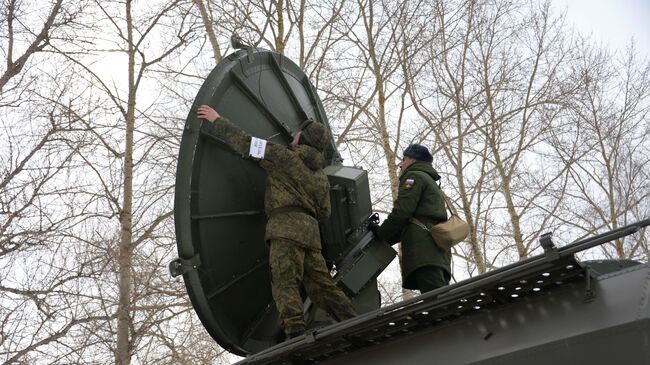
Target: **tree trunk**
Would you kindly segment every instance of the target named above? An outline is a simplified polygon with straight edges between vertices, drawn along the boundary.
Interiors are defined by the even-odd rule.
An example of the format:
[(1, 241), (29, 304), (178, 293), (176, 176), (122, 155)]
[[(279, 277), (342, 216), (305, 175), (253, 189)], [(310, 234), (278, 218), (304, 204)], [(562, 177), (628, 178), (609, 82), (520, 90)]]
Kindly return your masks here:
[(217, 41), (216, 35), (212, 26), (212, 19), (205, 6), (203, 0), (194, 0), (194, 2), (197, 6), (200, 12), (201, 16), (207, 35), (212, 47), (215, 64), (221, 61), (223, 57), (221, 53), (219, 45)]
[(126, 0), (126, 11), (128, 51), (128, 101), (126, 117), (126, 130), (123, 175), (123, 202), (120, 214), (120, 237), (118, 263), (119, 273), (119, 297), (117, 314), (118, 324), (117, 334), (116, 365), (130, 365), (132, 347), (130, 341), (129, 330), (131, 326), (131, 304), (132, 270), (132, 214), (133, 192), (133, 163), (135, 108), (135, 51), (133, 41), (133, 27), (131, 11), (131, 0)]
[(275, 42), (276, 51), (281, 54), (284, 54), (285, 43), (284, 36), (284, 19), (283, 15), (284, 7), (284, 0), (277, 0), (277, 15), (278, 19), (277, 32)]

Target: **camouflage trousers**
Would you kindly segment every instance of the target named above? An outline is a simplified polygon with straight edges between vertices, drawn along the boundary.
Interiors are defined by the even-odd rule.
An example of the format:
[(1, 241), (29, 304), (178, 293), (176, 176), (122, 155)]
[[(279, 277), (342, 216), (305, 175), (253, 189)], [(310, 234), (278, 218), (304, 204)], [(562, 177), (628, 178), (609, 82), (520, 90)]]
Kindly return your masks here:
[(324, 258), (319, 251), (301, 247), (291, 241), (280, 239), (271, 240), (269, 259), (272, 275), (272, 294), (279, 312), (286, 333), (304, 332), (306, 328), (303, 315), (303, 303), (300, 293), (300, 284), (302, 283), (308, 295), (313, 302), (336, 320), (340, 321), (355, 317), (356, 313), (348, 297), (334, 283), (326, 266)]

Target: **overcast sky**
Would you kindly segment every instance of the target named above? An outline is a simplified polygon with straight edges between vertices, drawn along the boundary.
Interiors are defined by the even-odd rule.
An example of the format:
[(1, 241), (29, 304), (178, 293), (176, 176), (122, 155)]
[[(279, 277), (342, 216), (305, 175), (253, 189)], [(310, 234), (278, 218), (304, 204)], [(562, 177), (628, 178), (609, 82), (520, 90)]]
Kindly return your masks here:
[(650, 0), (553, 0), (555, 6), (559, 9), (567, 9), (567, 20), (569, 24), (573, 23), (578, 31), (586, 35), (592, 35), (595, 40), (609, 46), (613, 49), (623, 50), (633, 36), (637, 44), (638, 51), (646, 57), (650, 57)]

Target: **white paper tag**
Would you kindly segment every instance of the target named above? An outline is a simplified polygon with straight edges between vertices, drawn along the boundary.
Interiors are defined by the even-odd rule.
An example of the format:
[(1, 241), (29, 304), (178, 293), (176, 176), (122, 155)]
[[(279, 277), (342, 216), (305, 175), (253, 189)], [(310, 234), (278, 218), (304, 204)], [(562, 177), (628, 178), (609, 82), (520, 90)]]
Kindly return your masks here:
[(267, 142), (266, 140), (257, 138), (255, 137), (251, 137), (250, 147), (250, 151), (249, 152), (250, 156), (254, 158), (263, 159), (265, 154), (265, 150)]

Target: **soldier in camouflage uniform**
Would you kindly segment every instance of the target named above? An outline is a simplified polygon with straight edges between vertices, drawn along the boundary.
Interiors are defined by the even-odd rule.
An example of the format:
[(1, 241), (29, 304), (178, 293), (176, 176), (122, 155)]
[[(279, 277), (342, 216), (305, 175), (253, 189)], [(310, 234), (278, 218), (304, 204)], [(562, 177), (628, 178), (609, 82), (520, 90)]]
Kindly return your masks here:
[(402, 271), (402, 286), (407, 289), (419, 289), (421, 294), (449, 284), (451, 276), (451, 251), (445, 251), (436, 245), (429, 232), (410, 220), (415, 218), (429, 228), (433, 225), (448, 220), (444, 198), (441, 190), (436, 182), (441, 178), (431, 164), (433, 159), (428, 149), (418, 144), (411, 144), (404, 151), (402, 160), (399, 165), (400, 169), (400, 183), (397, 199), (391, 212), (385, 221), (380, 226), (375, 223), (370, 223), (368, 228), (379, 238), (392, 244), (402, 241), (401, 267)]
[[(287, 336), (293, 337), (304, 332), (306, 328), (303, 316), (303, 304), (299, 289), (301, 282), (311, 300), (338, 321), (346, 320), (357, 315), (350, 301), (334, 283), (321, 253), (319, 223), (327, 219), (331, 212), (328, 180), (322, 169), (324, 162), (322, 153), (328, 141), (327, 131), (321, 124), (307, 121), (295, 135), (290, 147), (268, 143), (265, 147), (263, 157), (257, 161), (267, 173), (265, 200), (265, 209), (268, 220), (266, 226), (265, 239), (270, 246), (269, 258), (272, 276), (272, 294), (275, 301)], [(245, 157), (249, 155), (252, 137), (208, 106), (203, 105), (198, 108), (197, 116), (211, 121), (209, 131), (223, 140), (235, 151)]]

